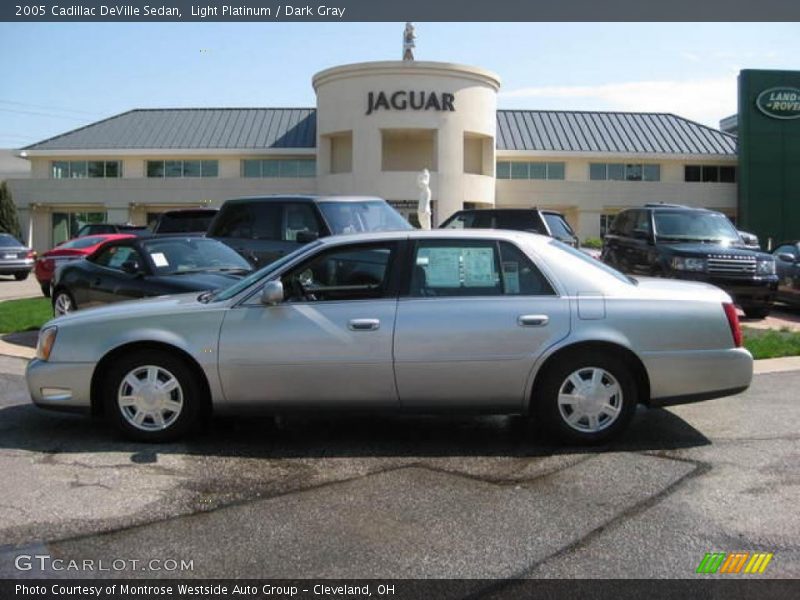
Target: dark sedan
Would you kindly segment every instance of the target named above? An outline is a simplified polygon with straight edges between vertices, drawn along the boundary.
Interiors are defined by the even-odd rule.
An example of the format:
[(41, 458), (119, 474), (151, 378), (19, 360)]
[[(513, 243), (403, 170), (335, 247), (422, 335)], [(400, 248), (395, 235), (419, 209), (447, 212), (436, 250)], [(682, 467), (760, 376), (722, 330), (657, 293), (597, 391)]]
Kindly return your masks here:
[(164, 237), (130, 238), (106, 243), (85, 259), (66, 264), (56, 274), (53, 287), (53, 312), (58, 316), (75, 310), (125, 300), (147, 297), (225, 288), (252, 270), (247, 261), (229, 247), (219, 241), (197, 237)]
[(776, 260), (776, 271), (779, 279), (777, 299), (788, 304), (795, 306), (800, 306), (800, 241), (790, 241), (782, 244), (777, 247), (774, 252)]

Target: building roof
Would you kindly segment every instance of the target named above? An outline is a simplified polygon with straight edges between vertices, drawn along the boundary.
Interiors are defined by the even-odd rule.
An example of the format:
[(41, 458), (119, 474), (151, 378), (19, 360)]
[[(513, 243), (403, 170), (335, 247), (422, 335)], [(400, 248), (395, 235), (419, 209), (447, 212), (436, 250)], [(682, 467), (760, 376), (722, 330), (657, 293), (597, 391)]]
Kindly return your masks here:
[[(243, 150), (316, 148), (316, 110), (312, 108), (195, 108), (191, 109), (135, 109), (28, 146), (25, 150), (43, 151), (52, 150), (198, 149), (239, 149)], [(521, 151), (736, 155), (736, 137), (678, 116), (664, 113), (514, 110), (498, 110), (497, 115), (497, 149)]]
[(280, 148), (314, 148), (316, 144), (316, 110), (308, 108), (194, 108), (190, 109), (135, 109), (28, 146), (24, 150), (97, 150), (120, 149), (255, 149)]
[(497, 150), (504, 150), (581, 152), (736, 155), (736, 137), (684, 118), (668, 113), (647, 113), (568, 111), (514, 110), (498, 110), (497, 115)]

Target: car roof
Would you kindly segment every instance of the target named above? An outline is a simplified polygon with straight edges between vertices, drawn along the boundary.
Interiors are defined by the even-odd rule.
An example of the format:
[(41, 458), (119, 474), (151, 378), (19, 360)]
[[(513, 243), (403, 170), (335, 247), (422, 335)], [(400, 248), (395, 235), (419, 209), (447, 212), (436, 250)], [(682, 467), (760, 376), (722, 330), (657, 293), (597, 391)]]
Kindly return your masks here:
[(312, 203), (321, 202), (341, 202), (386, 201), (378, 196), (356, 196), (334, 195), (294, 194), (277, 194), (275, 195), (266, 195), (260, 196), (240, 197), (227, 200), (223, 203), (229, 204), (256, 202), (279, 202), (283, 201), (306, 202)]
[(511, 230), (493, 229), (442, 229), (422, 230), (417, 229), (409, 231), (377, 232), (368, 233), (342, 234), (322, 238), (318, 241), (324, 245), (339, 245), (346, 243), (376, 242), (397, 240), (438, 239), (497, 239), (520, 242), (547, 243), (553, 241), (550, 237), (535, 233)]
[(701, 207), (695, 207), (677, 204), (661, 203), (648, 203), (641, 207), (636, 207), (625, 210), (650, 209), (657, 211), (665, 210), (674, 211), (691, 211), (696, 212), (719, 213), (719, 211), (712, 210)]

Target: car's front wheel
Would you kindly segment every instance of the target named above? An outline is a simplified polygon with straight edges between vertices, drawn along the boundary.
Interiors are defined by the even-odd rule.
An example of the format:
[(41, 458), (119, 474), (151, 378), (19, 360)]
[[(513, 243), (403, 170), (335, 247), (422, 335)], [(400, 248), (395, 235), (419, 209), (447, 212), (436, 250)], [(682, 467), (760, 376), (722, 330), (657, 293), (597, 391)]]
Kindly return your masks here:
[(158, 350), (134, 351), (118, 359), (111, 367), (106, 377), (103, 392), (105, 413), (113, 425), (125, 436), (136, 441), (153, 442), (163, 442), (175, 440), (186, 434), (197, 420), (202, 392), (195, 375), (183, 359)]
[(77, 310), (77, 305), (72, 295), (66, 290), (63, 289), (56, 291), (53, 297), (53, 310), (56, 317), (64, 315)]
[(634, 413), (639, 398), (635, 378), (626, 362), (612, 355), (593, 351), (574, 354), (558, 360), (547, 368), (535, 392), (535, 417), (539, 418), (549, 433), (568, 443), (589, 444), (606, 442), (619, 435), (628, 425)]

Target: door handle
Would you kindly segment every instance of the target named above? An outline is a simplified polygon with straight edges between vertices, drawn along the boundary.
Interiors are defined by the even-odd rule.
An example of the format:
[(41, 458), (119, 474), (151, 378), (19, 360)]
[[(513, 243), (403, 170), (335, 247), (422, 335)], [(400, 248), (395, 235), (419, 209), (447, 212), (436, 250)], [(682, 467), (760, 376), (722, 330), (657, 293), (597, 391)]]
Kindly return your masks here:
[(349, 321), (348, 326), (349, 329), (355, 331), (374, 331), (379, 329), (380, 325), (380, 321), (377, 319), (353, 319)]
[(549, 320), (549, 316), (545, 315), (520, 315), (517, 320), (519, 326), (527, 327), (544, 326), (548, 324)]

